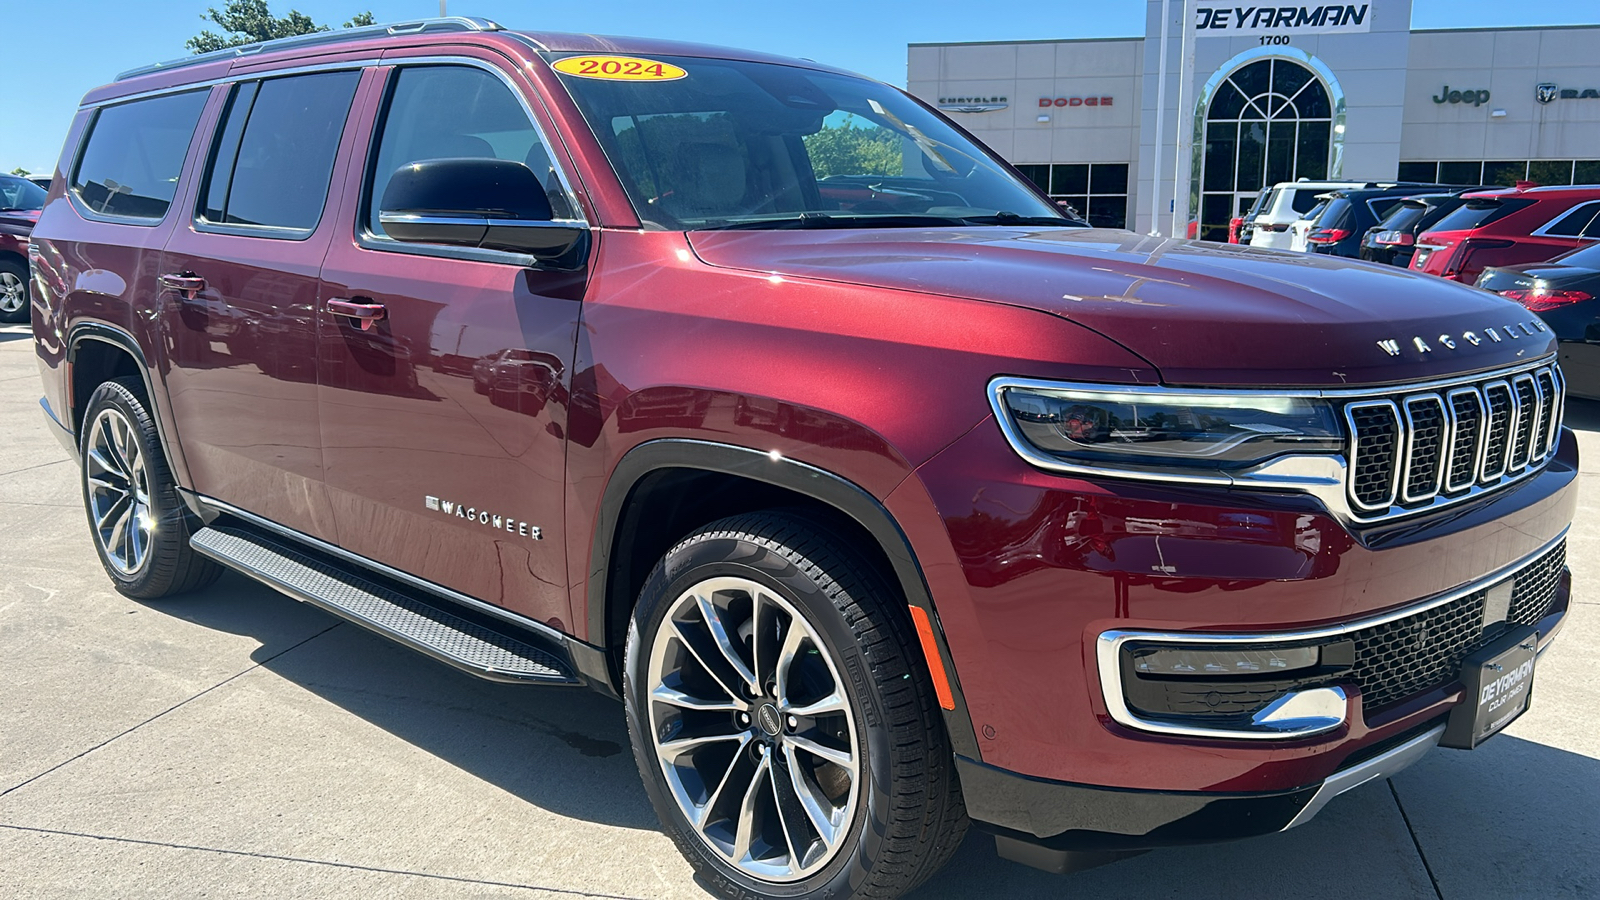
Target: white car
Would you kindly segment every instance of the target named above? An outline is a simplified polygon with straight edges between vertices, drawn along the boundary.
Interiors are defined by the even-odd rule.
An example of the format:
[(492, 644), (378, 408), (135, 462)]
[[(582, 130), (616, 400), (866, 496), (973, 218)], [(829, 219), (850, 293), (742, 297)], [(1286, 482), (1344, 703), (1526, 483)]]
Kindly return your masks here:
[(1319, 201), (1318, 195), (1342, 188), (1357, 188), (1366, 186), (1366, 182), (1297, 181), (1293, 182), (1281, 182), (1273, 186), (1255, 218), (1250, 242), (1250, 246), (1274, 249), (1291, 249), (1292, 243), (1291, 225), (1312, 211)]
[(1316, 195), (1316, 205), (1303, 216), (1292, 223), (1289, 228), (1290, 241), (1288, 249), (1300, 253), (1310, 252), (1309, 241), (1309, 234), (1316, 229), (1316, 222), (1332, 197), (1332, 193)]

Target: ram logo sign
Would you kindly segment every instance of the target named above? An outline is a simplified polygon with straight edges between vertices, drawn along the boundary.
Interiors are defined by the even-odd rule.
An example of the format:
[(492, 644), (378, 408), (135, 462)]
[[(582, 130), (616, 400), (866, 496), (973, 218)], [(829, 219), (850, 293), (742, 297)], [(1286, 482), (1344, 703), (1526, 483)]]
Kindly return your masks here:
[(1288, 37), (1302, 35), (1342, 33), (1365, 33), (1371, 30), (1371, 3), (1353, 4), (1273, 5), (1252, 6), (1198, 7), (1193, 25), (1199, 37), (1223, 37), (1267, 35)]

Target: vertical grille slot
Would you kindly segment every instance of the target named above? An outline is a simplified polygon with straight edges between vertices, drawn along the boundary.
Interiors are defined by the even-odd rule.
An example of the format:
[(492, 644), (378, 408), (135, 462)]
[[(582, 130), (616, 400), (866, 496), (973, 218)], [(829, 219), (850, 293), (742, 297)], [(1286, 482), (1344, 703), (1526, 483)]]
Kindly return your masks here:
[(1483, 388), (1488, 415), (1486, 428), (1485, 451), (1479, 478), (1482, 483), (1489, 484), (1498, 481), (1507, 471), (1507, 458), (1515, 417), (1515, 404), (1510, 386), (1505, 382), (1496, 382), (1487, 385)]
[(1513, 385), (1518, 413), (1514, 430), (1510, 455), (1510, 469), (1521, 470), (1530, 462), (1534, 434), (1538, 431), (1540, 422), (1539, 392), (1532, 376), (1522, 375), (1514, 379)]
[(1403, 400), (1406, 426), (1406, 448), (1403, 481), (1402, 499), (1406, 504), (1427, 501), (1438, 494), (1443, 470), (1447, 432), (1446, 412), (1441, 396), (1429, 394), (1410, 397)]
[(1557, 386), (1554, 370), (1546, 369), (1536, 373), (1536, 380), (1544, 401), (1545, 412), (1540, 433), (1536, 438), (1535, 447), (1536, 457), (1541, 459), (1553, 451), (1556, 442), (1564, 399)]
[(1399, 453), (1402, 442), (1402, 432), (1398, 407), (1391, 400), (1353, 403), (1345, 409), (1352, 435), (1350, 469), (1350, 498), (1357, 507), (1366, 510), (1387, 510), (1394, 502), (1398, 487)]
[(1453, 390), (1449, 395), (1449, 403), (1454, 429), (1444, 489), (1451, 494), (1471, 488), (1475, 479), (1482, 446), (1484, 407), (1482, 396), (1474, 388)]

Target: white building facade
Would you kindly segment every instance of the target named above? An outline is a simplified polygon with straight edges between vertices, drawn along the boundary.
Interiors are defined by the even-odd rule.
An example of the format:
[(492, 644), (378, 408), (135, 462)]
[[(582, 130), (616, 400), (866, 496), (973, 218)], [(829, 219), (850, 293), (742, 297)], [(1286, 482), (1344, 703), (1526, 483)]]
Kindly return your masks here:
[(1067, 201), (1098, 225), (1225, 239), (1229, 219), (1247, 209), (1264, 186), (1287, 180), (1419, 181), (1458, 184), (1600, 184), (1600, 26), (1413, 31), (1410, 0), (1282, 6), (1214, 5), (1206, 0), (1147, 0), (1146, 35), (1130, 38), (910, 45), (908, 52), (908, 90), (942, 109), (1058, 199)]

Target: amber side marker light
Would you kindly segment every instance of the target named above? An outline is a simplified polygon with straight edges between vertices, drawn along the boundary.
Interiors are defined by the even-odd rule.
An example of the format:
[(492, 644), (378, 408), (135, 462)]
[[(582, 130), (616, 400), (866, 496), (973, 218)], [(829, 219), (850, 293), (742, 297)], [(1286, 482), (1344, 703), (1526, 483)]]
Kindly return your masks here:
[(930, 617), (926, 611), (913, 605), (910, 610), (933, 681), (938, 701), (942, 709), (955, 710), (955, 705), (947, 674), (936, 644)]

